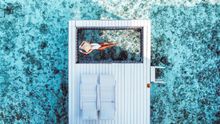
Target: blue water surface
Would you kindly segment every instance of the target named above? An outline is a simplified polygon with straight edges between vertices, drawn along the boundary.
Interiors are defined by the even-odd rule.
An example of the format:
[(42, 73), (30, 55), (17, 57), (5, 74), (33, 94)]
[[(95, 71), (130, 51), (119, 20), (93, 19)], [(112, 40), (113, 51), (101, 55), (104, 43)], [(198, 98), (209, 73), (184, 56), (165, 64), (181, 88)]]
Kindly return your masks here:
[(40, 123), (68, 123), (68, 117), (68, 39), (68, 21), (74, 19), (151, 19), (152, 25), (152, 61), (151, 65), (160, 65), (166, 67), (164, 77), (166, 84), (152, 84), (151, 93), (151, 122), (154, 124), (199, 123), (203, 124), (220, 123), (220, 3), (216, 2), (193, 0), (175, 0), (175, 2), (154, 0), (137, 2), (133, 0), (121, 2), (117, 0), (39, 0), (2, 0), (0, 3), (0, 123)]

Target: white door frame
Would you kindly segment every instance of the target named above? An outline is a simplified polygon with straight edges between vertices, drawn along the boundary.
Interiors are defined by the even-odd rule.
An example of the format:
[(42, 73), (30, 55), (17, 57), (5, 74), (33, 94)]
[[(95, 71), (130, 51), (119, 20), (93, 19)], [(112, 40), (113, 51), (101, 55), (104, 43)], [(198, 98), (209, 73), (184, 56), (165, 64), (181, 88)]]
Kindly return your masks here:
[(76, 100), (74, 92), (75, 91), (74, 76), (74, 71), (76, 60), (76, 52), (75, 48), (76, 44), (76, 32), (77, 28), (86, 27), (98, 28), (107, 27), (125, 28), (134, 27), (142, 27), (143, 29), (143, 38), (144, 44), (143, 51), (143, 61), (146, 66), (145, 72), (147, 81), (146, 81), (144, 85), (146, 88), (146, 109), (147, 113), (146, 117), (147, 121), (146, 120), (147, 124), (150, 124), (150, 88), (147, 87), (147, 84), (150, 84), (150, 73), (151, 53), (151, 24), (149, 20), (71, 20), (73, 21), (69, 21), (69, 36), (68, 55), (68, 77), (69, 99), (68, 112), (69, 124), (75, 124), (76, 116), (77, 112), (76, 114), (74, 106), (74, 101)]

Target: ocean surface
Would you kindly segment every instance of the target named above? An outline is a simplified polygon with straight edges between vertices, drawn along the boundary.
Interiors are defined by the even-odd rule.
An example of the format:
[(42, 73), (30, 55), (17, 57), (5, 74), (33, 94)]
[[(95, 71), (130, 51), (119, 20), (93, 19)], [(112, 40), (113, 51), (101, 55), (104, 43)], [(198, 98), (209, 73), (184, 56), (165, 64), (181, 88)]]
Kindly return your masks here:
[(165, 67), (164, 78), (166, 84), (152, 84), (151, 93), (151, 124), (220, 124), (220, 0), (153, 0), (149, 1), (145, 0), (139, 1), (131, 0), (127, 0), (123, 2), (119, 0), (1, 0), (0, 3), (0, 124), (21, 123), (50, 124), (59, 123), (64, 124), (68, 122), (68, 20), (81, 19), (110, 19), (114, 20), (127, 19), (150, 19), (152, 24), (152, 61), (151, 65), (159, 65)]

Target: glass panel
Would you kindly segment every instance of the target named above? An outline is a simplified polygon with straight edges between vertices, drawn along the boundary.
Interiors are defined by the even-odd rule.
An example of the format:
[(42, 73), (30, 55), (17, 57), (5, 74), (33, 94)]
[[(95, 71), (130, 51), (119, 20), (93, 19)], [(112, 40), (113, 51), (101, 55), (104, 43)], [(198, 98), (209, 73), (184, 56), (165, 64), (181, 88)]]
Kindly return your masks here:
[(77, 31), (77, 63), (142, 63), (143, 61), (143, 44), (142, 37), (143, 28), (78, 28)]

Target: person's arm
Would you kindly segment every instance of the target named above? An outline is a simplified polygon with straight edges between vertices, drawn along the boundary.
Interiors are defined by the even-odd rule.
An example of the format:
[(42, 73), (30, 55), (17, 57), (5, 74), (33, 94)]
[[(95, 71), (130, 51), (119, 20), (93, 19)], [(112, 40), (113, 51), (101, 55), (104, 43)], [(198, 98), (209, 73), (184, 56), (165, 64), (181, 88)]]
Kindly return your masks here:
[(84, 52), (81, 50), (79, 50), (80, 52), (86, 55), (92, 52), (92, 50), (91, 48), (88, 52)]
[(78, 50), (82, 53), (85, 54), (87, 54), (87, 52), (83, 52), (82, 50)]
[(82, 47), (85, 42), (84, 40), (79, 47), (79, 48), (83, 48)]

